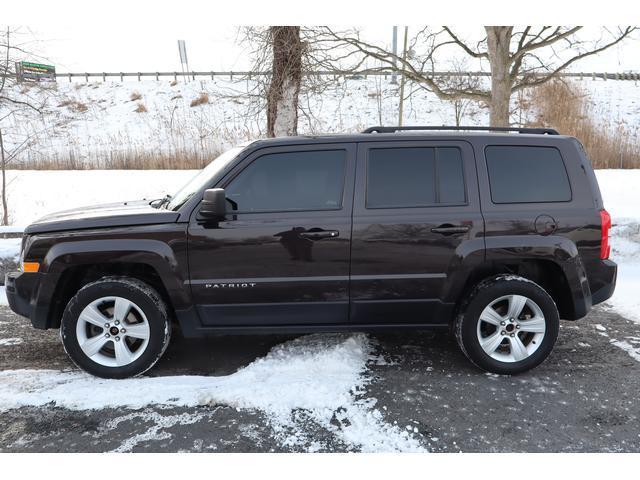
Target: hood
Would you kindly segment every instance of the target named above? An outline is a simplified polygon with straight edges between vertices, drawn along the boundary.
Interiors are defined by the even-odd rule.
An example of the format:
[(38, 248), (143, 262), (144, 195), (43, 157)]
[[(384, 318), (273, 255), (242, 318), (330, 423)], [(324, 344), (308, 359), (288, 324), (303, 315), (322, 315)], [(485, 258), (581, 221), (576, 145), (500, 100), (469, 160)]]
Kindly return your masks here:
[(118, 227), (176, 222), (179, 216), (177, 212), (154, 208), (147, 199), (141, 201), (125, 202), (83, 207), (50, 214), (36, 221), (25, 229), (25, 234), (32, 234), (59, 231), (111, 227)]

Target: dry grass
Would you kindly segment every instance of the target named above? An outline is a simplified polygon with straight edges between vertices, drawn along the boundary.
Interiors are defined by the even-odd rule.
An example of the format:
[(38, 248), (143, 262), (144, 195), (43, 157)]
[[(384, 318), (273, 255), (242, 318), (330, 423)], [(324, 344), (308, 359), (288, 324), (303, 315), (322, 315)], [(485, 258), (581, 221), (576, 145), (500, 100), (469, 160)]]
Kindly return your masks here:
[(142, 94), (137, 91), (135, 91), (131, 93), (130, 97), (130, 101), (137, 101), (142, 99)]
[(66, 99), (61, 102), (57, 107), (66, 107), (73, 112), (82, 113), (86, 112), (88, 109), (87, 105), (79, 101), (71, 99)]
[(143, 102), (138, 102), (136, 109), (134, 111), (138, 113), (145, 113), (148, 111), (146, 107)]
[(556, 80), (543, 85), (532, 92), (529, 99), (531, 109), (536, 113), (536, 119), (529, 126), (540, 126), (556, 128), (561, 134), (574, 136), (583, 144), (592, 163), (595, 168), (640, 168), (640, 143), (638, 143), (638, 131), (621, 124), (614, 123), (606, 120), (606, 116), (595, 112), (587, 92), (576, 82), (571, 82)]
[(123, 152), (115, 151), (109, 153), (108, 157), (101, 157), (97, 160), (87, 161), (79, 160), (79, 156), (70, 151), (66, 156), (42, 157), (32, 159), (11, 165), (11, 169), (22, 170), (76, 170), (113, 169), (132, 170), (187, 169), (200, 169), (207, 165), (210, 161), (218, 156), (220, 152), (216, 151), (197, 151), (185, 150), (169, 153), (130, 149)]
[(198, 97), (191, 101), (190, 106), (191, 107), (195, 107), (201, 105), (210, 103), (209, 102), (209, 97), (208, 93), (204, 92), (202, 92)]

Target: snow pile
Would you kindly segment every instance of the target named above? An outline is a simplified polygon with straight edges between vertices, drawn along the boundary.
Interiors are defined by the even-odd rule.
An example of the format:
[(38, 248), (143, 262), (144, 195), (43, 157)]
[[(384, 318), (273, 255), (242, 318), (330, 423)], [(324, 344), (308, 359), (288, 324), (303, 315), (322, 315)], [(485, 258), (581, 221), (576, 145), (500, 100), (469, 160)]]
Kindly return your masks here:
[(52, 403), (58, 406), (76, 410), (115, 407), (137, 409), (149, 405), (190, 406), (223, 404), (242, 409), (256, 409), (264, 412), (274, 428), (277, 437), (286, 447), (308, 447), (312, 441), (300, 422), (309, 420), (330, 431), (346, 444), (363, 451), (423, 451), (420, 443), (411, 433), (384, 422), (383, 415), (375, 407), (376, 399), (363, 397), (366, 386), (371, 380), (367, 372), (367, 364), (378, 360), (373, 354), (374, 346), (366, 335), (321, 334), (305, 336), (275, 347), (267, 355), (235, 373), (226, 377), (178, 376), (109, 380), (99, 379), (80, 372), (61, 372), (50, 370), (13, 370), (0, 372), (0, 411), (23, 406), (41, 406)]

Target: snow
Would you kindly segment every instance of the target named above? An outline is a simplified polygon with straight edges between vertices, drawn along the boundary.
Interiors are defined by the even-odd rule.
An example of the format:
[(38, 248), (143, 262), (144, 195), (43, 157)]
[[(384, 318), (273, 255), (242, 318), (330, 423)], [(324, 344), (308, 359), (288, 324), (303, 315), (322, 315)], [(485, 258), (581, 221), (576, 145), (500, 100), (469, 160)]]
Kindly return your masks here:
[(49, 213), (96, 204), (160, 198), (168, 194), (173, 194), (198, 172), (193, 170), (87, 170), (53, 171), (27, 171), (11, 170), (7, 172), (9, 213), (10, 221), (15, 225), (23, 227)]
[[(110, 153), (172, 154), (178, 152), (218, 152), (234, 144), (264, 136), (266, 121), (264, 109), (256, 108), (247, 93), (256, 87), (256, 81), (237, 78), (201, 79), (185, 83), (181, 78), (175, 85), (171, 79), (118, 82), (114, 81), (85, 83), (59, 81), (51, 90), (42, 92), (27, 86), (16, 86), (17, 93), (46, 101), (45, 116), (30, 111), (11, 117), (4, 142), (9, 150), (23, 142), (26, 136), (35, 134), (28, 148), (20, 154), (20, 159), (43, 159), (70, 158), (82, 162), (108, 158)], [(305, 134), (355, 132), (373, 125), (396, 125), (398, 120), (398, 86), (390, 84), (391, 76), (359, 78), (323, 78), (330, 81), (326, 88), (319, 88), (300, 97), (299, 133)], [(636, 131), (640, 124), (640, 90), (636, 81), (609, 81), (585, 79), (576, 82), (590, 94), (594, 104), (594, 115)], [(416, 89), (405, 103), (405, 125), (455, 125), (455, 110), (452, 102), (443, 102), (434, 94), (423, 89)], [(488, 125), (488, 110), (472, 103), (465, 108), (463, 123), (470, 125)], [(191, 102), (205, 92), (210, 99), (208, 103), (192, 107)], [(148, 112), (136, 113), (137, 104), (143, 104)], [(79, 105), (84, 106), (80, 111), (73, 108)]]
[[(17, 258), (19, 256), (19, 252), (21, 244), (21, 238), (0, 238), (0, 258)], [(22, 229), (18, 230), (21, 231)]]
[(615, 293), (608, 302), (618, 313), (631, 320), (640, 323), (640, 263), (640, 188), (640, 170), (617, 170), (598, 170), (596, 173), (602, 194), (605, 207), (611, 215), (613, 226), (611, 233), (612, 258), (618, 265), (618, 276)]
[(233, 374), (221, 377), (187, 376), (146, 377), (121, 380), (103, 380), (76, 371), (34, 370), (8, 370), (0, 372), (0, 411), (25, 406), (41, 406), (53, 403), (57, 406), (75, 410), (98, 409), (111, 407), (137, 409), (150, 405), (180, 406), (184, 407), (226, 405), (240, 409), (259, 410), (265, 414), (283, 445), (293, 447), (304, 447), (309, 441), (302, 429), (296, 427), (295, 413), (302, 410), (321, 426), (331, 431), (344, 442), (362, 451), (422, 451), (423, 447), (414, 433), (386, 423), (381, 412), (375, 407), (376, 399), (362, 397), (371, 378), (367, 371), (368, 363), (376, 360), (373, 341), (364, 334), (343, 335), (339, 334), (321, 334), (301, 337), (275, 347), (264, 357)]

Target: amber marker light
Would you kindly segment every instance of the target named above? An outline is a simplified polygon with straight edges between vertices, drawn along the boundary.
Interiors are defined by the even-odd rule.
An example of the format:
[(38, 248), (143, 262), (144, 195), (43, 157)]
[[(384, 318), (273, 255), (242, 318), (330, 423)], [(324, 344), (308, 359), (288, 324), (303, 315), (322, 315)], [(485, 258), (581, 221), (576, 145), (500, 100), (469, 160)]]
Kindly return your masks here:
[(40, 271), (39, 270), (40, 264), (37, 262), (23, 262), (23, 272), (28, 272), (32, 273)]

